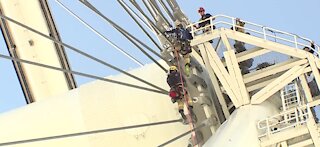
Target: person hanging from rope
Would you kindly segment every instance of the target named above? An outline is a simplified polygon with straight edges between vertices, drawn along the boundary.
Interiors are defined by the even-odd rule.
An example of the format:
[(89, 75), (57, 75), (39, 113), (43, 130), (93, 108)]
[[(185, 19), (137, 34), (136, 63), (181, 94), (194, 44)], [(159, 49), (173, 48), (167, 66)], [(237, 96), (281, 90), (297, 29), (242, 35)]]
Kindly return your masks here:
[(191, 115), (192, 119), (195, 123), (196, 119), (196, 117), (193, 111), (193, 102), (191, 98), (188, 98), (188, 94), (187, 90), (184, 86), (185, 80), (184, 78), (179, 71), (178, 72), (177, 66), (170, 66), (169, 72), (167, 78), (167, 82), (170, 88), (169, 95), (171, 98), (172, 103), (178, 103), (178, 108), (184, 123), (186, 124), (188, 122), (187, 119), (186, 115), (184, 113), (184, 99), (186, 95), (187, 101), (188, 102), (186, 102)]
[[(173, 44), (174, 52), (176, 51), (180, 53), (183, 56), (185, 65), (185, 72), (188, 77), (190, 74), (190, 69), (191, 63), (190, 65), (191, 60), (190, 59), (190, 55), (189, 55), (192, 51), (190, 44), (190, 40), (194, 39), (193, 38), (190, 32), (182, 26), (182, 24), (177, 20), (176, 19), (175, 24), (176, 28), (170, 30), (165, 32), (165, 34), (169, 34), (169, 36), (171, 36)], [(178, 57), (174, 57), (177, 59), (178, 59)], [(172, 54), (176, 55), (175, 53)]]

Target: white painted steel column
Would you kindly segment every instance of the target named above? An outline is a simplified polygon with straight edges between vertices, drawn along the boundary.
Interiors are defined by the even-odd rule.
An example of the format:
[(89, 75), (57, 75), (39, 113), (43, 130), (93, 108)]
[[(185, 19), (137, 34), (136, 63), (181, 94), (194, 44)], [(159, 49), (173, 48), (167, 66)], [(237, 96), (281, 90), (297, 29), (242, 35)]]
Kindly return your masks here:
[[(15, 43), (16, 48), (17, 56), (22, 59), (40, 63), (62, 68), (59, 58), (57, 54), (56, 48), (53, 42), (12, 23), (8, 22), (8, 30), (13, 39)], [(21, 64), (27, 82), (34, 99), (33, 101), (38, 101), (51, 96), (66, 92), (69, 90), (68, 83), (64, 74), (65, 73), (31, 65)], [(4, 15), (14, 19), (35, 29), (45, 34), (50, 35), (50, 31), (45, 17), (43, 14), (40, 4), (38, 0), (0, 0), (2, 12)]]

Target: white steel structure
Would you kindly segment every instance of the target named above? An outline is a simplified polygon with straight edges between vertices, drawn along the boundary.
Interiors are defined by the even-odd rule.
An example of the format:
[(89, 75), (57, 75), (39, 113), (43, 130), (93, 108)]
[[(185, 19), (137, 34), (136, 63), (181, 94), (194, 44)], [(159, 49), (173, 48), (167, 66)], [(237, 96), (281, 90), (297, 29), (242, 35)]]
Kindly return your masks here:
[[(2, 19), (1, 24), (2, 33), (4, 37), (11, 56), (18, 58), (50, 65), (56, 67), (66, 69), (70, 69), (68, 63), (66, 55), (65, 55), (63, 46), (54, 43), (42, 37), (32, 33), (26, 29), (22, 28)], [(66, 92), (76, 87), (76, 85), (71, 74), (64, 73), (56, 71), (52, 71), (39, 67), (30, 65), (22, 64), (18, 62), (14, 62), (15, 68), (25, 95), (27, 103), (29, 103), (40, 100), (43, 98)], [(27, 24), (31, 27), (35, 28), (39, 31), (58, 40), (59, 40), (59, 36), (52, 18), (46, 1), (40, 0), (24, 1), (16, 0), (10, 1), (2, 0), (1, 3), (0, 13), (16, 20), (24, 24)]]
[[(44, 54), (38, 58), (49, 60), (38, 63), (30, 62), (35, 60), (27, 58), (0, 56), (21, 63), (32, 64), (53, 70), (71, 74), (76, 74), (100, 80), (82, 86), (76, 89), (56, 95), (46, 95), (40, 98), (43, 100), (14, 111), (0, 115), (0, 146), (15, 146), (19, 147), (52, 146), (102, 147), (109, 146), (166, 146), (179, 147), (187, 146), (226, 147), (237, 146), (256, 147), (263, 146), (277, 147), (320, 146), (320, 130), (313, 113), (313, 107), (320, 105), (319, 95), (311, 90), (315, 88), (319, 91), (320, 79), (319, 45), (315, 44), (314, 54), (301, 49), (305, 47), (311, 48), (309, 39), (282, 31), (242, 20), (246, 24), (238, 27), (236, 18), (223, 15), (212, 16), (206, 20), (194, 23), (190, 23), (188, 19), (183, 13), (175, 0), (160, 1), (150, 0), (143, 2), (151, 16), (150, 19), (136, 1), (130, 0), (131, 5), (135, 7), (135, 12), (124, 0), (117, 0), (146, 34), (146, 29), (152, 30), (161, 44), (160, 46), (149, 34), (150, 39), (158, 46), (160, 53), (150, 50), (163, 60), (158, 61), (143, 52), (156, 63), (127, 72), (91, 56), (78, 49), (51, 37), (47, 34), (37, 30), (37, 26), (29, 25), (29, 19), (25, 18), (24, 25), (20, 23), (19, 16), (14, 15), (6, 16), (7, 13), (16, 11), (12, 6), (25, 4), (23, 0), (16, 0), (12, 3), (0, 1), (2, 9), (7, 9), (0, 17), (5, 21), (24, 31), (20, 32), (14, 32), (16, 42), (25, 42), (31, 40), (23, 36), (24, 32), (40, 35), (54, 42), (60, 46), (65, 46), (89, 58), (121, 72), (121, 75), (104, 78), (62, 68), (51, 62), (56, 61), (56, 57), (44, 58), (48, 54)], [(191, 75), (186, 77), (188, 92), (195, 101), (194, 107), (198, 120), (195, 124), (183, 125), (180, 121), (176, 106), (171, 103), (165, 89), (170, 89), (164, 81), (166, 77), (165, 69), (174, 62), (172, 41), (162, 33), (168, 29), (171, 21), (180, 21), (191, 33), (193, 37), (190, 43), (193, 49), (191, 57)], [(111, 25), (120, 32), (130, 41), (135, 43), (136, 47), (143, 51), (150, 48), (104, 15), (86, 0), (78, 0), (85, 6)], [(76, 18), (105, 40), (109, 41), (61, 3), (56, 1)], [(49, 91), (53, 87), (67, 86), (64, 80), (46, 87), (34, 85)], [(23, 9), (41, 9), (33, 7), (41, 4), (34, 0), (34, 5), (23, 5)], [(210, 25), (200, 28), (193, 27), (204, 21), (209, 21)], [(310, 82), (305, 78), (312, 75), (315, 86), (310, 87)], [(28, 74), (27, 78), (33, 78), (34, 74)], [(40, 72), (33, 68), (30, 72)], [(25, 122), (18, 125), (13, 122)], [(179, 63), (183, 63), (183, 59), (179, 59)], [(47, 76), (39, 76), (46, 80)], [(53, 44), (46, 39), (47, 44)]]

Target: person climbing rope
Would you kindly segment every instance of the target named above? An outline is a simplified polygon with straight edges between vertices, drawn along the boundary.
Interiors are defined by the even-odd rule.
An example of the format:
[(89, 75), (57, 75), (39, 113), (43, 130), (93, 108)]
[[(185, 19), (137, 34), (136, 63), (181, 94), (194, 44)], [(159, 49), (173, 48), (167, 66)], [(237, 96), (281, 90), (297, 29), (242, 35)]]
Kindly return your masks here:
[[(178, 52), (183, 56), (185, 64), (185, 72), (188, 77), (190, 74), (190, 65), (191, 67), (190, 60), (190, 55), (189, 55), (192, 51), (190, 44), (190, 40), (194, 39), (193, 38), (190, 32), (182, 26), (182, 25), (179, 21), (175, 21), (175, 24), (176, 28), (170, 30), (165, 32), (165, 34), (169, 34), (169, 36), (171, 36), (173, 44), (174, 50)], [(176, 56), (175, 58), (177, 58)], [(174, 54), (175, 56), (175, 53)]]
[[(167, 78), (167, 82), (170, 88), (169, 95), (171, 98), (172, 103), (176, 103), (177, 101), (178, 105), (179, 113), (180, 113), (184, 123), (186, 124), (188, 122), (187, 119), (186, 115), (184, 113), (184, 97), (189, 95), (188, 94), (186, 88), (185, 88), (182, 86), (186, 84), (182, 84), (185, 83), (185, 79), (184, 78), (178, 70), (176, 66), (170, 66), (169, 72)], [(196, 121), (196, 119), (195, 115), (193, 111), (193, 103), (191, 98), (188, 98), (187, 101), (187, 105), (190, 112), (191, 118), (192, 116), (193, 121)]]

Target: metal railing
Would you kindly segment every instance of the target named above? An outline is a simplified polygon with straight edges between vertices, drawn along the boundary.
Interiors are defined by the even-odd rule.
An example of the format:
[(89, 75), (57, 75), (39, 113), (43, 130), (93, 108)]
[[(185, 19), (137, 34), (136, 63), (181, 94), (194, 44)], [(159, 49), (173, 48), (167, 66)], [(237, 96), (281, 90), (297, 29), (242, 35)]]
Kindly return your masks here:
[[(240, 21), (245, 23), (244, 27), (237, 25), (236, 24), (236, 18), (224, 15), (215, 15), (205, 20), (199, 21), (194, 23), (187, 26), (187, 28), (191, 33), (193, 37), (194, 37), (208, 33), (212, 33), (214, 30), (213, 26), (215, 26), (215, 29), (222, 28), (229, 28), (235, 30), (237, 29), (235, 28), (241, 28), (252, 35), (266, 40), (275, 42), (296, 48), (301, 49), (305, 47), (308, 47), (316, 53), (319, 58), (319, 52), (320, 48), (319, 45), (318, 45), (314, 43), (315, 47), (315, 49), (312, 48), (311, 45), (312, 40), (298, 35), (286, 32), (269, 27), (253, 23), (248, 21), (242, 20)], [(210, 21), (210, 24), (203, 27), (197, 27), (200, 23)], [(310, 44), (305, 44), (308, 43)]]
[(305, 124), (308, 120), (309, 117), (308, 108), (302, 107), (296, 107), (296, 108), (288, 110), (276, 115), (269, 117), (268, 117), (265, 119), (258, 121), (257, 126), (258, 130), (260, 130), (261, 134), (258, 136), (259, 138), (267, 136), (268, 137), (273, 134), (280, 132), (287, 129), (296, 127), (296, 126)]

